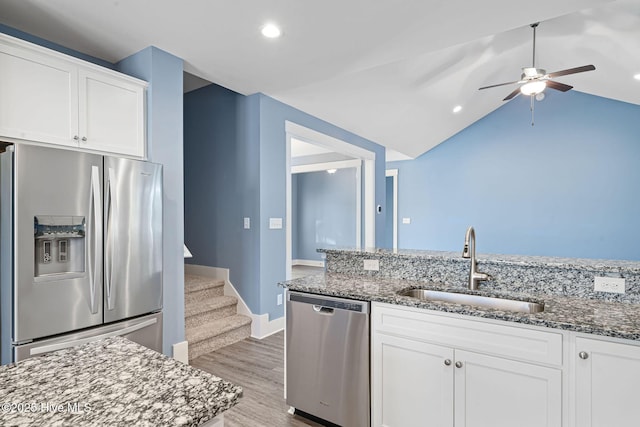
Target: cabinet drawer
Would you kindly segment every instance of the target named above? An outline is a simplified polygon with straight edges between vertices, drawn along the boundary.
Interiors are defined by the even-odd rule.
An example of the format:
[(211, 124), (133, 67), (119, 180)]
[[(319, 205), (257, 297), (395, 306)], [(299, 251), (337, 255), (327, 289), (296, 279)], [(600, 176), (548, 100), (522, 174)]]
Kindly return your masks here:
[(431, 313), (426, 310), (402, 308), (386, 304), (373, 304), (372, 315), (373, 331), (451, 346), (457, 348), (481, 352), (526, 361), (559, 366), (563, 363), (563, 333), (537, 330), (516, 326), (510, 326)]

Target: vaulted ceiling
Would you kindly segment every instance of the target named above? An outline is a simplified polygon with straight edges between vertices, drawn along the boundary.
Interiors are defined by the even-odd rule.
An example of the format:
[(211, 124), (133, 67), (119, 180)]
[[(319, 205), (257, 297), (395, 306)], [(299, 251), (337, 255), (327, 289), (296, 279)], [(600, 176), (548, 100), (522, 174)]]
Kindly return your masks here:
[[(532, 35), (529, 24), (539, 21), (536, 65), (551, 71), (589, 64), (597, 66), (595, 71), (558, 78), (584, 92), (640, 105), (640, 81), (632, 77), (640, 72), (640, 0), (538, 0), (534, 3), (494, 0), (476, 2), (465, 0), (326, 0), (322, 1), (286, 0), (192, 0), (186, 3), (173, 0), (0, 0), (1, 23), (114, 63), (152, 44), (185, 60), (185, 71), (243, 94), (260, 92), (392, 149), (413, 157), (425, 152), (502, 105), (502, 99), (514, 88), (509, 86), (479, 91), (477, 87), (519, 79), (522, 67), (532, 66)], [(260, 29), (268, 21), (279, 23), (285, 34), (274, 41), (261, 37)], [(455, 115), (451, 110), (458, 104), (463, 109)]]

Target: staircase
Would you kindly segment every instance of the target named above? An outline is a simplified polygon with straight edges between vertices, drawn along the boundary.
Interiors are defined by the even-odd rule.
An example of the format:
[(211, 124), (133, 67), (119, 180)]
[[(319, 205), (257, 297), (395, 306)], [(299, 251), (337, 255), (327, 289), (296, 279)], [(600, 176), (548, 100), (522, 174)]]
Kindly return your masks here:
[(185, 279), (185, 319), (186, 339), (189, 343), (189, 361), (200, 356), (249, 337), (251, 332), (251, 319), (246, 316), (237, 314), (237, 297), (224, 295), (224, 280), (201, 276), (186, 274)]

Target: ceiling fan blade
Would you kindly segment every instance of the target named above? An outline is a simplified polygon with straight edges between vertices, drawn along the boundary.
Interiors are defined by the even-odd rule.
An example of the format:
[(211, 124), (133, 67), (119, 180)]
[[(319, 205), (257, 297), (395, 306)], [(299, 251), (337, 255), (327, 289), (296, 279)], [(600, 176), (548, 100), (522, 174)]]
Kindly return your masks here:
[(520, 88), (517, 88), (506, 97), (502, 100), (505, 101), (507, 101), (513, 98), (519, 94), (520, 92)]
[(554, 78), (557, 77), (572, 74), (595, 70), (595, 66), (593, 65), (586, 65), (584, 66), (562, 70), (554, 72), (548, 74), (548, 77)]
[(498, 84), (482, 87), (477, 90), (480, 90), (497, 87), (501, 86), (514, 84), (519, 83), (521, 83), (521, 81), (512, 81), (514, 82), (509, 82)]
[(565, 92), (573, 88), (574, 87), (563, 83), (562, 83), (550, 80), (547, 80), (546, 83), (547, 87), (564, 92)]

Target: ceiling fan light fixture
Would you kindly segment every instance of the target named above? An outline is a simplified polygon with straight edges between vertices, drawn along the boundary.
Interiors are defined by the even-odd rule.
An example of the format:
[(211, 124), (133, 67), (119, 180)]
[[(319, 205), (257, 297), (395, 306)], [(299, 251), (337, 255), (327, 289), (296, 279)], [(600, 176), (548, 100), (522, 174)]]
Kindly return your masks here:
[(282, 35), (282, 31), (279, 26), (273, 23), (267, 23), (261, 28), (261, 32), (264, 37), (273, 39), (274, 38), (278, 38)]
[(546, 86), (546, 81), (531, 81), (521, 86), (520, 90), (522, 94), (527, 96), (534, 95), (541, 93), (545, 90)]

